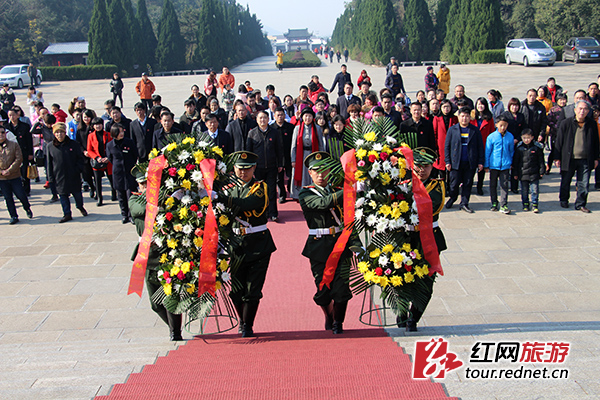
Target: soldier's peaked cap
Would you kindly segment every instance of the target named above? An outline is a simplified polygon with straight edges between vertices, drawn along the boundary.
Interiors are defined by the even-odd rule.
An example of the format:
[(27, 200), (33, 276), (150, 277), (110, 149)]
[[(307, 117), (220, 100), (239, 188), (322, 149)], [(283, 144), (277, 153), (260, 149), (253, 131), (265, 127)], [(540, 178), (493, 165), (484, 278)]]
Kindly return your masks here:
[(325, 159), (331, 158), (331, 155), (329, 153), (321, 151), (317, 151), (310, 154), (306, 157), (304, 161), (304, 165), (309, 169), (313, 168), (317, 163)]
[(258, 156), (254, 153), (246, 151), (237, 151), (239, 152), (232, 153), (234, 165), (239, 168), (244, 169), (251, 168), (257, 164)]

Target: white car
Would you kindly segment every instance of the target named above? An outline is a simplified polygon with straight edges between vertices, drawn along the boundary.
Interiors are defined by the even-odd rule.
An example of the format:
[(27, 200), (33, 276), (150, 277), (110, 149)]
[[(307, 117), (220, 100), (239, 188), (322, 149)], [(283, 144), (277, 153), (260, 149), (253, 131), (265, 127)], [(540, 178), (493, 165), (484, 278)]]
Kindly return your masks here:
[[(1, 87), (4, 83), (8, 83), (10, 87), (14, 87), (20, 89), (31, 84), (31, 80), (27, 73), (28, 64), (18, 64), (14, 65), (7, 65), (0, 69), (0, 85)], [(42, 75), (39, 69), (37, 69), (36, 86), (41, 84), (42, 80)]]
[(527, 67), (534, 64), (542, 65), (543, 64), (553, 66), (556, 60), (556, 53), (549, 44), (540, 39), (525, 39), (514, 39), (508, 42), (505, 49), (505, 58), (506, 64), (510, 65), (512, 63), (520, 63)]

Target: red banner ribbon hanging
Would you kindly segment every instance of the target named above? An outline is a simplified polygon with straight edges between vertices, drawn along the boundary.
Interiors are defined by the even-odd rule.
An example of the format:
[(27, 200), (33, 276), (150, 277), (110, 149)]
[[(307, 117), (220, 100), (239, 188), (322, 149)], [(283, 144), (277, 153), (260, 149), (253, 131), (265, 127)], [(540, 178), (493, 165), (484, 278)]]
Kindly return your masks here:
[(146, 195), (147, 200), (143, 234), (140, 241), (137, 254), (135, 258), (131, 273), (128, 294), (136, 293), (141, 297), (143, 288), (148, 259), (154, 228), (155, 219), (158, 212), (158, 201), (163, 169), (167, 167), (168, 163), (164, 155), (162, 155), (151, 160), (148, 167), (147, 173), (148, 177)]
[(198, 298), (207, 291), (215, 298), (216, 286), (216, 269), (218, 246), (218, 227), (212, 203), (211, 193), (215, 176), (216, 162), (214, 159), (205, 159), (200, 162), (200, 169), (203, 174), (203, 178), (204, 184), (209, 200), (208, 210), (206, 214), (202, 250), (200, 259), (198, 283)]
[[(412, 185), (414, 200), (417, 205), (419, 221), (419, 232), (425, 258), (430, 265), (429, 272), (430, 277), (435, 271), (443, 276), (443, 270), (439, 258), (439, 254), (433, 231), (433, 214), (431, 198), (423, 184), (416, 174), (412, 172)], [(401, 146), (400, 150), (404, 156), (407, 162), (407, 167), (412, 170), (414, 166), (414, 159), (412, 150), (405, 146)]]
[(326, 265), (319, 288), (321, 291), (324, 285), (329, 288), (335, 274), (339, 260), (346, 247), (349, 238), (352, 232), (352, 224), (354, 221), (355, 215), (356, 192), (353, 185), (356, 181), (355, 174), (357, 171), (357, 165), (355, 155), (355, 150), (351, 149), (344, 153), (340, 159), (343, 167), (344, 173), (343, 208), (344, 220), (344, 228), (334, 247), (332, 252), (326, 261)]

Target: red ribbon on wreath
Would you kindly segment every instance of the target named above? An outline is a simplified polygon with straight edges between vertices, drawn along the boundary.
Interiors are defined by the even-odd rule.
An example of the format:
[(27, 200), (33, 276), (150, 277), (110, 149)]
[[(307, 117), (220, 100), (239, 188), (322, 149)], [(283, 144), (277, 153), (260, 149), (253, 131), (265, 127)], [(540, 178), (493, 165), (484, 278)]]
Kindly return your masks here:
[(204, 184), (209, 200), (208, 211), (207, 209), (203, 238), (203, 242), (200, 260), (198, 282), (198, 298), (207, 291), (215, 298), (216, 286), (216, 269), (218, 246), (218, 227), (212, 203), (211, 193), (215, 176), (216, 162), (214, 159), (204, 159), (199, 164), (203, 177)]
[(128, 291), (128, 295), (132, 293), (137, 293), (141, 298), (149, 254), (156, 216), (158, 212), (158, 201), (163, 169), (169, 166), (164, 154), (151, 160), (149, 164), (147, 173), (148, 177), (147, 182), (146, 198), (147, 200), (144, 224), (144, 229), (132, 269)]
[(344, 220), (344, 228), (335, 245), (332, 252), (326, 262), (322, 280), (319, 286), (319, 290), (322, 290), (323, 286), (327, 286), (329, 288), (335, 274), (339, 260), (346, 247), (349, 238), (352, 231), (352, 226), (355, 216), (356, 191), (353, 184), (356, 182), (355, 174), (357, 171), (357, 164), (355, 156), (355, 149), (347, 150), (341, 157), (340, 160), (342, 164), (344, 172), (343, 208)]
[[(416, 174), (412, 173), (412, 188), (415, 201), (417, 205), (419, 221), (419, 232), (425, 258), (430, 265), (429, 272), (430, 277), (435, 271), (443, 276), (443, 270), (439, 258), (439, 254), (433, 231), (433, 219), (432, 201), (426, 189), (421, 181)], [(403, 146), (399, 148), (406, 160), (408, 169), (413, 170), (414, 162), (413, 152), (409, 147)]]

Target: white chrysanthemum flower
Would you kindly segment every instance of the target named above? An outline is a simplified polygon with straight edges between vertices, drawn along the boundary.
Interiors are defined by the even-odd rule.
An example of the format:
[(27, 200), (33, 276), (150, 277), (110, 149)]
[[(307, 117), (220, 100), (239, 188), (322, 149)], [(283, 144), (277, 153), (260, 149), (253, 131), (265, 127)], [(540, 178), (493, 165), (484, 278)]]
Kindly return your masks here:
[(213, 203), (213, 204), (217, 211), (222, 212), (224, 212), (226, 209), (224, 204), (219, 202), (215, 202), (217, 203)]
[(373, 170), (379, 171), (381, 167), (381, 163), (378, 161), (374, 161), (376, 162), (373, 162), (371, 169), (372, 167), (372, 171)]
[(357, 199), (355, 205), (356, 209), (357, 208), (361, 207), (364, 203), (365, 202), (365, 198), (364, 197), (360, 197), (362, 198)]
[(192, 197), (186, 194), (181, 198), (181, 202), (185, 205), (187, 205), (191, 203), (192, 201)]
[(399, 227), (405, 226), (407, 221), (402, 218), (398, 218), (397, 222), (399, 225)]
[(418, 215), (418, 214), (413, 213), (412, 215), (411, 213), (410, 220), (411, 224), (416, 225), (418, 225), (419, 220)]
[(162, 277), (164, 276), (164, 272), (159, 270), (158, 272), (157, 270), (157, 277), (161, 278)]
[(412, 207), (413, 212), (416, 212), (414, 213), (418, 212), (417, 203), (418, 202), (414, 201), (413, 200)]
[(228, 272), (224, 271), (221, 275), (221, 278), (223, 282), (227, 282), (231, 280), (231, 276)]
[(399, 169), (397, 168), (391, 168), (391, 170), (389, 172), (392, 179), (395, 179), (399, 177)]
[(373, 150), (377, 151), (379, 152), (383, 150), (383, 145), (380, 143), (375, 143), (373, 146)]
[(194, 230), (193, 226), (189, 224), (186, 224), (183, 229), (183, 233), (187, 234), (191, 234)]
[(374, 215), (369, 215), (366, 220), (367, 225), (371, 226), (375, 226), (377, 223), (377, 217)]
[(185, 247), (191, 247), (192, 243), (192, 242), (189, 238), (185, 238), (187, 239), (182, 240), (182, 245)]
[(175, 183), (173, 179), (172, 178), (168, 178), (165, 182), (165, 186), (169, 189), (173, 189), (175, 187)]
[(201, 171), (197, 171), (197, 170), (192, 173), (191, 178), (194, 181), (199, 183), (202, 182), (203, 179), (203, 175)]
[(368, 172), (369, 176), (373, 179), (379, 174), (377, 170), (377, 169), (372, 168), (374, 169), (372, 169)]
[(379, 265), (383, 267), (384, 266), (388, 264), (389, 260), (387, 255), (383, 254), (379, 256)]
[(185, 150), (183, 150), (178, 156), (178, 160), (182, 162), (184, 162), (188, 160), (191, 156), (191, 154)]
[(201, 150), (205, 150), (207, 149), (205, 148), (210, 146), (210, 143), (205, 141), (201, 141), (198, 143), (198, 147), (202, 148), (201, 149)]
[(376, 232), (378, 233), (382, 233), (386, 231), (388, 227), (388, 221), (384, 219), (383, 220), (379, 220), (376, 227)]
[(226, 173), (227, 168), (226, 164), (220, 161), (219, 162), (217, 168), (219, 172), (223, 174)]
[(394, 145), (397, 143), (397, 140), (390, 136), (387, 136), (386, 138), (386, 142), (389, 144)]
[(169, 254), (169, 255), (171, 258), (175, 258), (177, 255), (177, 251), (174, 249), (170, 251)]
[(156, 221), (157, 225), (162, 226), (163, 226), (166, 221), (165, 215), (164, 214), (160, 214), (156, 217)]
[(159, 248), (163, 246), (163, 239), (159, 237), (154, 237), (154, 242)]
[(393, 167), (391, 163), (387, 160), (382, 163), (382, 169), (387, 172), (389, 172), (391, 171)]
[(355, 219), (357, 220), (361, 220), (363, 216), (363, 210), (361, 209), (357, 209), (355, 212)]
[(196, 269), (193, 273), (196, 279), (197, 278), (199, 277), (199, 271), (197, 270)]
[(365, 144), (365, 141), (363, 139), (359, 139), (355, 141), (355, 144), (356, 148), (359, 148)]

